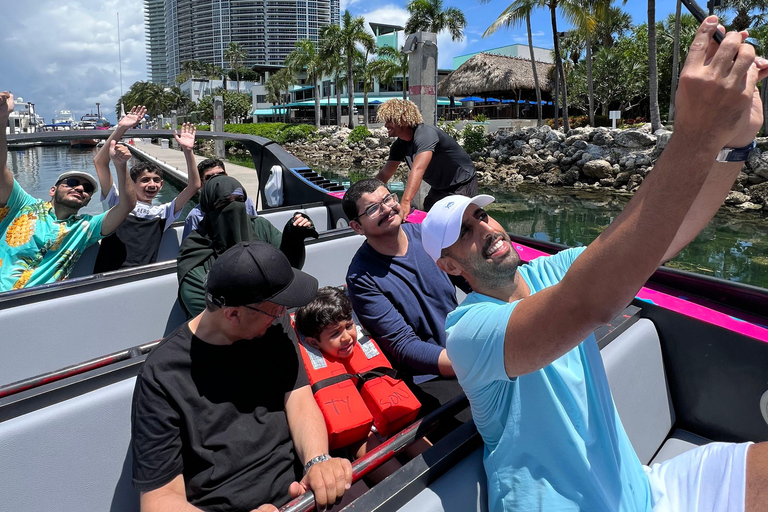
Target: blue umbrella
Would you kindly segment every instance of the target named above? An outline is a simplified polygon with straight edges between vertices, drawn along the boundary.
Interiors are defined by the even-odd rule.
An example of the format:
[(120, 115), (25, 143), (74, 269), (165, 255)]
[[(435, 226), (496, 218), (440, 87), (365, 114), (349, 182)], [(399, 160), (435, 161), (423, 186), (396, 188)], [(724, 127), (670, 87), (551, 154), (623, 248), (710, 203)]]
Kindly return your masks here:
[(486, 98), (485, 101), (491, 103), (497, 103), (501, 100), (494, 98)]
[(480, 102), (484, 101), (483, 99), (475, 96), (471, 96), (459, 100), (459, 101), (464, 102)]
[(383, 103), (379, 100), (375, 100), (370, 102), (369, 103), (369, 104), (374, 105), (382, 104)]

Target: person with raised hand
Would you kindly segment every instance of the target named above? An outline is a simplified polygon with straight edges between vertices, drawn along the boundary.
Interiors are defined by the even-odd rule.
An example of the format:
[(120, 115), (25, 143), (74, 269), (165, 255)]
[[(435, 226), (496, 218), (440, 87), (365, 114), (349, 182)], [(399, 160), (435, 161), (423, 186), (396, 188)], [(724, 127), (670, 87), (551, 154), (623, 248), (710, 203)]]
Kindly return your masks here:
[[(197, 169), (193, 152), (196, 129), (191, 123), (183, 123), (180, 134), (176, 130), (174, 136), (181, 148), (186, 160), (188, 179), (186, 187), (172, 201), (161, 204), (153, 204), (164, 184), (162, 171), (156, 164), (149, 162), (140, 162), (131, 168), (130, 174), (135, 186), (138, 201), (134, 209), (113, 235), (102, 241), (93, 272), (98, 273), (156, 262), (163, 234), (179, 216), (184, 206), (200, 188), (200, 179)], [(102, 188), (102, 200), (110, 207), (119, 200), (119, 194), (113, 183), (108, 164), (109, 145), (121, 139), (127, 130), (136, 126), (143, 118), (146, 108), (137, 105), (119, 122), (117, 128), (94, 158), (94, 162)]]
[[(67, 278), (85, 249), (111, 233), (121, 224), (137, 203), (132, 182), (127, 176), (127, 168), (118, 170), (118, 186), (122, 197), (108, 211), (98, 215), (78, 215), (79, 210), (88, 204), (98, 189), (97, 179), (84, 171), (73, 170), (62, 173), (50, 190), (50, 201), (34, 198), (23, 190), (7, 166), (7, 140), (5, 130), (0, 130), (0, 292), (53, 282)], [(14, 98), (10, 92), (0, 92), (0, 125), (5, 126), (14, 107)]]
[(492, 196), (451, 196), (438, 201), (425, 218), (422, 241), (426, 251), (444, 272), (465, 277), (475, 291), (446, 319), (447, 349), (458, 379), (470, 401), (474, 422), (485, 443), (484, 461), (488, 482), (489, 510), (692, 511), (765, 511), (768, 482), (768, 443), (710, 443), (648, 468), (641, 465), (619, 418), (593, 331), (623, 311), (658, 266), (676, 255), (702, 230), (723, 202), (749, 154), (764, 117), (756, 83), (768, 75), (768, 60), (756, 58), (754, 48), (744, 42), (748, 33), (728, 32), (719, 48), (712, 38), (719, 25), (712, 15), (699, 27), (680, 77), (674, 133), (651, 173), (617, 219), (588, 247), (574, 248), (523, 265), (506, 232), (483, 208), (494, 200)]

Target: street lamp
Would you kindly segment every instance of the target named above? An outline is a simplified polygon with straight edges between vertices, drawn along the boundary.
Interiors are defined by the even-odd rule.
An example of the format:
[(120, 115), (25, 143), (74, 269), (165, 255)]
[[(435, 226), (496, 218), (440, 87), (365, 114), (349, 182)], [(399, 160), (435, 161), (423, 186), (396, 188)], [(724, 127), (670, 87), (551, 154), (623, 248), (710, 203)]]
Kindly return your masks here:
[(100, 102), (96, 102), (97, 110), (97, 116), (100, 120)]

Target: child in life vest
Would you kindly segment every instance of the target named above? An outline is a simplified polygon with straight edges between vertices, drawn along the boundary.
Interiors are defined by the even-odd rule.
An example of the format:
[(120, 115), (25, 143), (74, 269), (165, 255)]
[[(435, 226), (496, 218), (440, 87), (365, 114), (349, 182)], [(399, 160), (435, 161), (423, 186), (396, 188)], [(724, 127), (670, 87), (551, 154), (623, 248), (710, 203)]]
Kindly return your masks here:
[[(296, 328), (303, 337), (303, 342), (332, 358), (343, 360), (351, 357), (356, 349), (363, 350), (357, 343), (358, 335), (357, 327), (353, 319), (351, 304), (344, 289), (329, 286), (319, 289), (317, 295), (311, 302), (297, 310), (295, 316)], [(344, 449), (346, 457), (355, 460), (383, 442), (383, 440), (373, 427), (366, 437)], [(382, 480), (401, 465), (394, 459), (392, 459), (377, 470), (368, 475), (374, 483)], [(423, 437), (405, 451), (410, 457), (414, 457), (432, 445)]]

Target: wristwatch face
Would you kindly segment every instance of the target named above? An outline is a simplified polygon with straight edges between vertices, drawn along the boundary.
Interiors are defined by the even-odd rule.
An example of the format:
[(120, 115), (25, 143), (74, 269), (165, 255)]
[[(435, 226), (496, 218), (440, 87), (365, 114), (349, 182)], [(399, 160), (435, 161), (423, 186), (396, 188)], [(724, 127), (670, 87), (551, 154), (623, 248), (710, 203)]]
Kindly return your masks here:
[(756, 145), (754, 140), (751, 145), (740, 148), (723, 148), (718, 154), (715, 161), (722, 162), (743, 162), (748, 159), (749, 155)]

